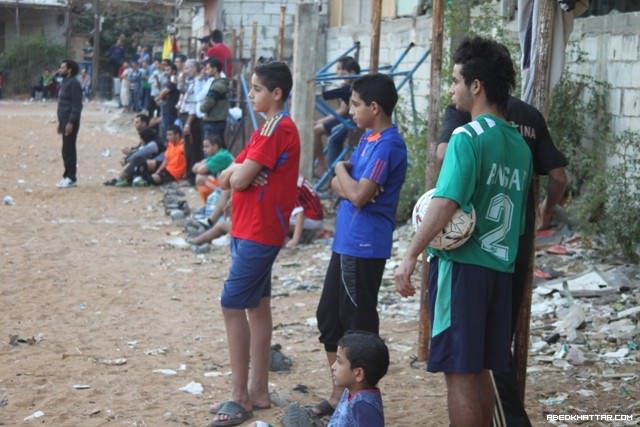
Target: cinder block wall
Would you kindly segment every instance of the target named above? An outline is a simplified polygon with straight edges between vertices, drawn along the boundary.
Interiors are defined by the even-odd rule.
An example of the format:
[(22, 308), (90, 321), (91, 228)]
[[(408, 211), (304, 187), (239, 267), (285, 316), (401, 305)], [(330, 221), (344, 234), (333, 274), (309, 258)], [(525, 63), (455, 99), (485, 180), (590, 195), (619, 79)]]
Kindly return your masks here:
[[(607, 81), (611, 86), (609, 105), (610, 112), (613, 116), (613, 128), (616, 133), (620, 133), (626, 130), (640, 131), (640, 34), (638, 30), (640, 26), (640, 12), (627, 13), (577, 19), (570, 41), (578, 46), (578, 51), (571, 54), (567, 59), (569, 69), (573, 72), (589, 75), (600, 81)], [(580, 61), (577, 54), (581, 51)]]

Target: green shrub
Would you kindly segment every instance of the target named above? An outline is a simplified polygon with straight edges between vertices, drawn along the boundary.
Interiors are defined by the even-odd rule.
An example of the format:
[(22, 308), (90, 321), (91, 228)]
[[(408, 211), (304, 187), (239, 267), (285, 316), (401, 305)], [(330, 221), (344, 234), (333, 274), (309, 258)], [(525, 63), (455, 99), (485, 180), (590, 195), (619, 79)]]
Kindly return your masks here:
[(604, 181), (606, 185), (604, 211), (602, 219), (598, 223), (598, 228), (606, 238), (606, 242), (609, 249), (622, 255), (627, 259), (633, 262), (637, 262), (639, 258), (637, 250), (640, 237), (640, 133), (626, 131), (621, 135), (617, 137), (615, 143), (609, 146), (609, 157), (614, 164), (608, 167)]
[(36, 83), (44, 68), (49, 67), (56, 71), (59, 65), (64, 58), (65, 49), (64, 46), (51, 42), (41, 36), (28, 38), (21, 38), (6, 51), (0, 58), (0, 69), (5, 71), (7, 90), (8, 94), (28, 93), (31, 87)]

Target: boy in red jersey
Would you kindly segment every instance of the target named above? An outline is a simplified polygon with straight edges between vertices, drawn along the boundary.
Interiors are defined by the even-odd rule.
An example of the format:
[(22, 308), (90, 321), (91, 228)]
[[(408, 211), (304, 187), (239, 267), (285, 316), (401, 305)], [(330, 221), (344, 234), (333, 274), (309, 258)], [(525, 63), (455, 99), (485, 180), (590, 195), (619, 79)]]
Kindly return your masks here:
[(210, 426), (224, 426), (241, 424), (253, 416), (252, 409), (270, 407), (268, 376), (272, 326), (270, 302), (272, 266), (289, 230), (289, 217), (296, 203), (296, 187), (299, 171), (300, 143), (297, 128), (283, 108), (292, 86), (291, 72), (284, 63), (275, 62), (257, 66), (251, 79), (250, 98), (255, 111), (266, 113), (267, 121), (251, 135), (249, 142), (236, 158), (234, 163), (219, 175), (221, 188), (232, 190), (232, 208), (231, 248), (232, 262), (220, 298), (226, 328), (232, 375), (231, 399), (210, 408), (216, 415)]

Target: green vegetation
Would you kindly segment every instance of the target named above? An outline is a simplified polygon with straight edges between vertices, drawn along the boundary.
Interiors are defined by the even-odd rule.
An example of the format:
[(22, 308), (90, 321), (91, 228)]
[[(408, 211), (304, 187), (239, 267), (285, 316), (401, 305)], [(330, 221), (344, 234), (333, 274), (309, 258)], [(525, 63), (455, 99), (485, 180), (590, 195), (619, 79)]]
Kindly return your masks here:
[(39, 77), (42, 73), (44, 68), (50, 68), (55, 72), (64, 56), (65, 50), (64, 46), (50, 42), (45, 37), (39, 36), (40, 37), (24, 38), (20, 39), (7, 50), (4, 54), (0, 56), (0, 69), (5, 71), (7, 86), (7, 93), (12, 94), (29, 92), (31, 87), (36, 84)]

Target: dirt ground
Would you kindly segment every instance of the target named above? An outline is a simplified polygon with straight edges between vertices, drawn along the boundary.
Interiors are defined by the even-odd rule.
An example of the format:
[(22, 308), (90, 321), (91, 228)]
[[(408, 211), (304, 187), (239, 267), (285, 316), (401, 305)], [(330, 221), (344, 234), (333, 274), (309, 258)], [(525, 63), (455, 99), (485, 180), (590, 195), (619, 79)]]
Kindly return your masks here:
[[(101, 185), (119, 169), (119, 148), (136, 143), (131, 123), (133, 116), (96, 102), (85, 104), (78, 142), (79, 187), (61, 191), (54, 186), (62, 174), (61, 140), (55, 131), (55, 103), (25, 103), (21, 101), (1, 101), (0, 106), (1, 151), (0, 196), (11, 195), (15, 205), (0, 205), (0, 313), (0, 425), (105, 426), (205, 426), (210, 418), (206, 410), (211, 403), (228, 397), (230, 378), (225, 332), (217, 298), (227, 271), (229, 256), (225, 247), (216, 247), (205, 256), (167, 246), (167, 240), (185, 235), (166, 215), (161, 204), (162, 192), (157, 188), (114, 188)], [(328, 370), (313, 319), (330, 248), (324, 240), (298, 249), (282, 251), (274, 269), (274, 342), (282, 345), (283, 352), (293, 360), (291, 372), (270, 374), (270, 386), (276, 400), (310, 404), (326, 396), (330, 386)], [(391, 368), (381, 383), (387, 426), (447, 426), (446, 399), (443, 377), (409, 366), (417, 346), (417, 303), (409, 301), (388, 309), (381, 319), (381, 333), (391, 348)], [(550, 365), (532, 371), (528, 383), (526, 404), (534, 425), (547, 425), (543, 413), (628, 414), (639, 412), (637, 382), (626, 383), (620, 378), (602, 378), (599, 365), (589, 364), (568, 372)], [(270, 409), (257, 412), (255, 417), (276, 424), (285, 407), (275, 405)], [(569, 394), (564, 406), (546, 407), (538, 402), (558, 392)], [(178, 390), (193, 381), (203, 385), (201, 396)], [(381, 300), (395, 300), (395, 292), (387, 279), (381, 293)], [(191, 206), (198, 205), (196, 193), (186, 190)], [(579, 389), (590, 389), (596, 394), (586, 397), (574, 392)], [(177, 375), (165, 376), (153, 370), (174, 369)], [(292, 390), (299, 384), (307, 386), (307, 393)], [(44, 416), (24, 421), (38, 410)], [(609, 425), (613, 423), (587, 422), (581, 425)]]

